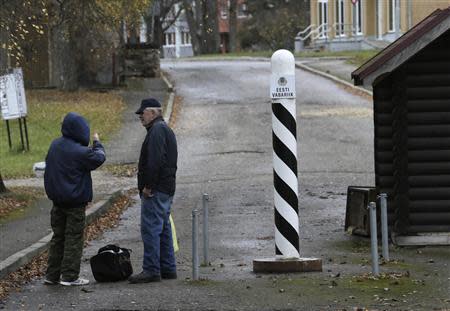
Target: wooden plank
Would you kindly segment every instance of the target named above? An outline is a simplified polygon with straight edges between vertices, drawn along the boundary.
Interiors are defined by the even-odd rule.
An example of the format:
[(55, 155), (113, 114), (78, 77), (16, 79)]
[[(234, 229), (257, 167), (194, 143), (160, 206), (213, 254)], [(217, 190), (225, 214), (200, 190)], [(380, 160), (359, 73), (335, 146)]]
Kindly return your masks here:
[(408, 88), (421, 87), (428, 87), (445, 86), (449, 86), (450, 84), (450, 75), (447, 73), (430, 73), (428, 74), (421, 74), (411, 75), (407, 77), (406, 82)]
[[(432, 124), (439, 125), (450, 124), (450, 112), (438, 111), (440, 112), (420, 112), (416, 113), (412, 112), (408, 112), (407, 118), (408, 120), (408, 126), (413, 125), (434, 125)], [(450, 99), (449, 101), (449, 111), (450, 109)]]
[[(411, 137), (450, 137), (450, 124), (446, 124), (444, 125), (416, 125), (408, 126), (408, 136)], [(383, 133), (387, 133), (387, 129), (383, 129)]]
[[(450, 149), (450, 137), (408, 137), (408, 148), (411, 150), (431, 150)], [(381, 143), (386, 149), (389, 145), (389, 140), (387, 139)], [(392, 143), (390, 146), (392, 147)]]
[(258, 273), (277, 273), (300, 272), (322, 272), (322, 260), (318, 258), (310, 258), (288, 259), (264, 258), (262, 259), (253, 259), (253, 272)]
[(450, 212), (431, 212), (429, 211), (425, 212), (417, 213), (410, 210), (409, 216), (410, 224), (413, 226), (419, 226), (423, 225), (428, 226), (434, 226), (449, 225), (450, 227)]
[(446, 60), (447, 61), (439, 61), (435, 62), (431, 60), (428, 61), (411, 63), (407, 64), (406, 68), (408, 76), (411, 75), (419, 74), (420, 75), (427, 74), (446, 73), (450, 72), (450, 61)]
[[(450, 162), (411, 162), (409, 163), (408, 164), (408, 175), (412, 176), (425, 175), (442, 174), (446, 175), (450, 174)], [(388, 164), (383, 164), (386, 165)]]
[[(408, 160), (411, 162), (443, 162), (450, 161), (450, 150), (440, 150), (436, 149), (434, 150), (410, 150), (408, 153)], [(387, 160), (389, 160), (388, 157)]]
[(444, 174), (441, 174), (437, 175), (429, 175), (409, 176), (408, 179), (409, 183), (411, 187), (450, 187), (450, 174), (446, 175)]
[(413, 100), (409, 99), (407, 103), (408, 112), (446, 112), (450, 111), (450, 100), (448, 99), (419, 99)]
[(450, 200), (439, 200), (434, 199), (430, 200), (411, 200), (410, 203), (410, 208), (411, 212), (419, 213), (422, 212), (429, 212), (433, 213), (450, 212)]
[(394, 232), (391, 236), (393, 243), (400, 246), (416, 246), (437, 245), (450, 245), (450, 233), (420, 233), (416, 235), (410, 235), (412, 236), (404, 235), (396, 235)]
[(410, 187), (408, 192), (410, 200), (450, 200), (450, 187), (432, 187), (428, 188), (420, 187)]

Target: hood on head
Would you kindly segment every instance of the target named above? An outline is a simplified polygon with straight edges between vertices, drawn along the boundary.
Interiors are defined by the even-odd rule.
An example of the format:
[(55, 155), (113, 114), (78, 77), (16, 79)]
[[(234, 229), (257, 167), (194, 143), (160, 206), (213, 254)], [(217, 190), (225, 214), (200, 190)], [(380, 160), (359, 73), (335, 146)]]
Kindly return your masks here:
[(80, 143), (85, 146), (89, 146), (90, 136), (90, 129), (88, 124), (85, 118), (78, 114), (73, 112), (69, 112), (65, 117), (63, 121), (61, 131), (64, 136), (72, 139)]

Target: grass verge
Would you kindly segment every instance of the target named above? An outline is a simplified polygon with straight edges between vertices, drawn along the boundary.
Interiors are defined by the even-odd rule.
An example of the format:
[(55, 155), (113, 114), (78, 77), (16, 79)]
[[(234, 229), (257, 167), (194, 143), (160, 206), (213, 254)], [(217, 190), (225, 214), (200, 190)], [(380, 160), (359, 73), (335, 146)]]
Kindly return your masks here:
[(21, 187), (12, 187), (8, 191), (4, 193), (0, 193), (0, 222), (8, 216), (11, 212), (15, 210), (24, 208), (37, 199), (44, 196), (43, 190), (39, 188)]
[(76, 112), (84, 116), (90, 124), (91, 132), (98, 131), (101, 141), (106, 141), (110, 138), (112, 133), (120, 127), (121, 119), (121, 113), (124, 108), (124, 104), (119, 96), (113, 93), (104, 93), (88, 91), (64, 92), (53, 90), (26, 90), (28, 113), (27, 122), (30, 150), (26, 152), (22, 150), (18, 120), (9, 120), (11, 132), (12, 148), (10, 149), (8, 145), (7, 129), (6, 122), (2, 122), (0, 129), (0, 170), (3, 178), (9, 178), (28, 177), (32, 175), (32, 167), (34, 163), (44, 161), (51, 141), (60, 136), (61, 121), (68, 112)]
[(296, 57), (308, 58), (309, 57), (343, 57), (347, 58), (347, 62), (354, 65), (359, 66), (361, 65), (380, 52), (380, 50), (361, 50), (357, 51), (341, 51), (337, 52), (325, 51), (311, 51), (296, 53), (295, 54)]
[[(312, 58), (335, 57), (343, 57), (347, 58), (347, 63), (357, 66), (360, 66), (380, 52), (380, 50), (361, 50), (357, 51), (341, 51), (337, 52), (327, 51), (309, 51), (293, 53), (295, 57), (304, 58)], [(197, 59), (231, 58), (244, 57), (263, 57), (270, 58), (275, 51), (241, 51), (243, 52), (238, 52), (223, 54), (208, 54), (195, 57)]]

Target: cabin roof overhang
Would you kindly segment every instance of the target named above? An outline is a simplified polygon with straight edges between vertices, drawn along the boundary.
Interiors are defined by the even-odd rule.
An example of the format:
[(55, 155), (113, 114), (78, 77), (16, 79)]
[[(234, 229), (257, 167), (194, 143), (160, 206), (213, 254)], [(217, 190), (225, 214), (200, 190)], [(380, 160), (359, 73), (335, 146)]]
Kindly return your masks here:
[(378, 77), (383, 76), (393, 71), (419, 52), (436, 39), (446, 32), (450, 27), (450, 7), (443, 10), (439, 9), (435, 11), (411, 29), (398, 39), (381, 51), (375, 56), (357, 69), (352, 72), (351, 76), (355, 85), (371, 86)]

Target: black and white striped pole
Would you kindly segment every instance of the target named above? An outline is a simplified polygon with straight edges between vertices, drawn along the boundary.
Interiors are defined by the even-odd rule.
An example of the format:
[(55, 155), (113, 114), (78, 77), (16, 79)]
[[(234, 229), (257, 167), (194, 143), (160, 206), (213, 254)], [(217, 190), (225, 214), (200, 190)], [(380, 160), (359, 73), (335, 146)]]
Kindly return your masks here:
[(273, 160), (274, 196), (275, 218), (275, 241), (276, 255), (282, 258), (299, 258), (299, 229), (298, 206), (298, 181), (297, 174), (296, 105), (295, 82), (295, 65), (294, 58), (290, 52), (285, 50), (279, 50), (272, 57), (271, 91), (272, 105), (272, 126)]
[(272, 124), (273, 158), (274, 203), (275, 223), (275, 258), (263, 259), (255, 259), (253, 263), (253, 272), (287, 272), (322, 271), (322, 263), (320, 259), (314, 258), (300, 258), (299, 241), (298, 190), (297, 164), (296, 105), (295, 72), (295, 60), (293, 54), (286, 50), (278, 50), (271, 57), (271, 77), (270, 94), (272, 101)]

